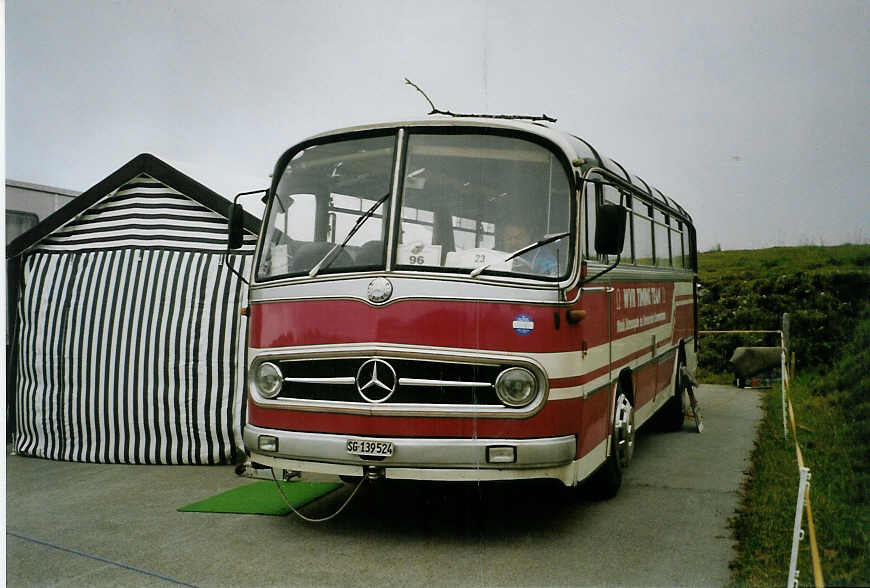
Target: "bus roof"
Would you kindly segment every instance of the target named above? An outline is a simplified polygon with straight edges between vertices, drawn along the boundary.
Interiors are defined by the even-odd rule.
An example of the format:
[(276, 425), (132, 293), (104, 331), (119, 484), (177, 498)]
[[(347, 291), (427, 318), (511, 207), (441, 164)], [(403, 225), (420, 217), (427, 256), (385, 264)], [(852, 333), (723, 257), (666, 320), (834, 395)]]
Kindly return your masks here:
[(592, 167), (602, 168), (613, 174), (632, 186), (638, 191), (691, 223), (691, 217), (686, 210), (659, 190), (632, 173), (616, 161), (603, 155), (588, 142), (576, 135), (564, 131), (548, 123), (531, 120), (478, 117), (456, 117), (437, 115), (424, 119), (391, 121), (341, 128), (325, 132), (309, 137), (306, 141), (318, 140), (342, 134), (406, 127), (451, 127), (455, 128), (474, 127), (516, 131), (536, 135), (558, 146), (565, 154), (574, 167), (584, 171)]

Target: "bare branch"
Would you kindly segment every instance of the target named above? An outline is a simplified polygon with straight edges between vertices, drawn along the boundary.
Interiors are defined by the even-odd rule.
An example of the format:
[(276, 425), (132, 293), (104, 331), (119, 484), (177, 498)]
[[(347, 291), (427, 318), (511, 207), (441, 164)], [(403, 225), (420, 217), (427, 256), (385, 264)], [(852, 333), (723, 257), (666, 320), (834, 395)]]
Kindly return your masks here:
[(539, 116), (533, 115), (517, 115), (493, 114), (454, 113), (450, 111), (444, 111), (435, 109), (429, 114), (440, 114), (455, 117), (463, 117), (486, 118), (498, 119), (517, 120), (543, 121), (555, 123), (558, 120), (545, 114)]
[(554, 123), (558, 120), (545, 114), (539, 116), (529, 115), (482, 114), (454, 113), (451, 111), (438, 109), (431, 100), (421, 88), (407, 78), (405, 78), (405, 83), (415, 88), (427, 101), (431, 107), (429, 115), (437, 114), (454, 117), (479, 118), (486, 118), (516, 120), (545, 121)]
[(434, 104), (422, 89), (414, 83), (407, 78), (405, 78), (406, 85), (410, 85), (416, 89), (420, 93), (421, 93), (430, 105), (432, 110), (429, 114), (434, 114), (437, 110)]

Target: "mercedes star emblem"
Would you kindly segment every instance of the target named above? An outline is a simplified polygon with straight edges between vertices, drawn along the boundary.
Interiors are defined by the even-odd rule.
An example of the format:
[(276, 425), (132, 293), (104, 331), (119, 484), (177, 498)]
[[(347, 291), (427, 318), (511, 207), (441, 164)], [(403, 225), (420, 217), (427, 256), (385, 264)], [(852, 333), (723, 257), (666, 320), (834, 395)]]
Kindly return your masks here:
[(394, 368), (386, 361), (379, 359), (371, 359), (366, 361), (360, 366), (356, 378), (356, 386), (361, 397), (370, 403), (383, 403), (395, 392), (398, 380)]
[(392, 295), (393, 287), (390, 281), (383, 277), (379, 277), (371, 280), (368, 285), (367, 294), (370, 301), (377, 303), (386, 301)]

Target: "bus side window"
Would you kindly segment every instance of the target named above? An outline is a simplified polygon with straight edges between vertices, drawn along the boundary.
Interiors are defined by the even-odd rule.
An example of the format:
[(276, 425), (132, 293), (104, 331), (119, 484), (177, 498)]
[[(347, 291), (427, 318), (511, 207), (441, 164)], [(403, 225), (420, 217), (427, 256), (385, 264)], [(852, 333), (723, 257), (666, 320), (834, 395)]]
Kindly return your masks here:
[(666, 218), (664, 214), (660, 209), (653, 208), (654, 220), (653, 226), (654, 230), (654, 238), (655, 264), (660, 267), (670, 267), (671, 265), (669, 242), (668, 236), (669, 230), (666, 224)]
[(690, 227), (686, 224), (682, 222), (682, 236), (684, 267), (691, 269), (696, 269), (692, 267), (690, 241)]
[(634, 245), (634, 259), (636, 264), (641, 265), (653, 265), (653, 253), (652, 230), (650, 215), (650, 206), (646, 203), (637, 198), (633, 198), (632, 207)]
[(684, 253), (682, 249), (682, 236), (681, 231), (682, 227), (682, 223), (673, 219), (670, 221), (672, 222), (670, 234), (672, 253), (672, 258), (674, 267), (679, 268), (685, 268), (685, 262)]
[(477, 246), (480, 247), (492, 249), (495, 247), (495, 223), (483, 221), (478, 221), (478, 239)]
[[(630, 199), (629, 195), (620, 191), (612, 186), (606, 185), (603, 188), (603, 200), (609, 202), (628, 208)], [(620, 259), (621, 263), (629, 263), (631, 259), (631, 251), (632, 231), (630, 218), (626, 218), (625, 238), (623, 248)], [(607, 262), (607, 258), (602, 261)]]

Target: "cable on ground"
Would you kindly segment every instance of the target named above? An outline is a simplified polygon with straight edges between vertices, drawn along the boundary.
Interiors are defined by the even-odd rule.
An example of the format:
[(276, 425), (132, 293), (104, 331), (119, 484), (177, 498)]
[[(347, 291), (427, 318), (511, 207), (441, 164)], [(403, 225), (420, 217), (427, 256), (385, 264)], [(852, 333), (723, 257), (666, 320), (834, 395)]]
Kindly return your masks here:
[(359, 482), (350, 495), (336, 512), (326, 517), (317, 519), (305, 516), (294, 507), (284, 493), (280, 483), (276, 477), (274, 472), (274, 468), (269, 468), (273, 479), (280, 494), (287, 505), (298, 517), (308, 522), (316, 523), (325, 522), (339, 515), (351, 501), (366, 480), (365, 474), (362, 476)]

